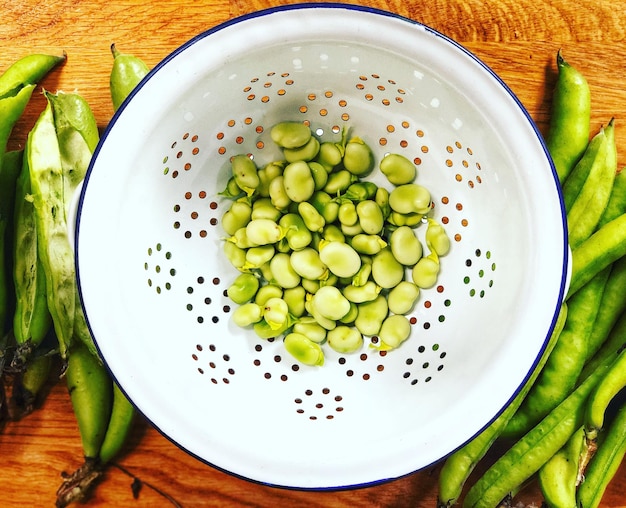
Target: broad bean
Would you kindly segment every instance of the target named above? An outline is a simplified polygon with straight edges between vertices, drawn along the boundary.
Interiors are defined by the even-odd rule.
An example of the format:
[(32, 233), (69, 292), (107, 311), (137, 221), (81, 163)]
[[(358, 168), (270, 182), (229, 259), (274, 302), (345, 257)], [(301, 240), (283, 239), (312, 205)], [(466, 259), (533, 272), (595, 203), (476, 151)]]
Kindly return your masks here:
[(289, 312), (293, 317), (299, 318), (303, 316), (305, 312), (305, 306), (306, 292), (302, 285), (300, 285), (293, 288), (288, 288), (284, 290), (282, 297), (288, 306)]
[(234, 179), (240, 189), (245, 192), (248, 196), (252, 195), (260, 183), (257, 168), (254, 162), (247, 155), (241, 154), (237, 154), (231, 160), (231, 166)]
[(378, 333), (381, 343), (378, 347), (382, 350), (388, 350), (396, 348), (410, 336), (411, 326), (409, 321), (404, 315), (389, 315), (383, 322)]
[(372, 301), (378, 297), (381, 292), (382, 288), (373, 281), (370, 280), (361, 285), (348, 285), (343, 290), (343, 294), (349, 301), (357, 304)]
[(364, 335), (369, 336), (377, 335), (379, 333), (382, 323), (388, 315), (388, 302), (384, 295), (378, 295), (374, 300), (362, 303), (357, 305), (358, 309), (358, 313), (354, 323), (355, 327)]
[(412, 183), (399, 186), (392, 190), (389, 196), (389, 203), (392, 210), (402, 214), (418, 214), (425, 215), (431, 210), (431, 194), (426, 188), (418, 184)]
[(318, 154), (316, 161), (330, 170), (339, 165), (342, 161), (344, 150), (342, 146), (332, 142), (321, 142)]
[(547, 146), (554, 163), (559, 180), (563, 183), (575, 164), (582, 155), (589, 140), (591, 105), (591, 101), (589, 85), (584, 77), (577, 69), (566, 62), (559, 49), (557, 57), (558, 78), (553, 93), (553, 99), (551, 109), (550, 124), (546, 141)]
[(275, 221), (268, 219), (257, 219), (249, 221), (245, 228), (247, 239), (255, 246), (271, 244), (277, 243), (285, 234), (282, 228)]
[(270, 131), (270, 136), (273, 142), (283, 149), (292, 149), (301, 147), (307, 144), (312, 136), (312, 133), (310, 129), (306, 124), (298, 122), (282, 122), (273, 126)]
[(412, 310), (420, 294), (420, 290), (418, 286), (408, 281), (403, 280), (388, 293), (388, 303), (389, 311), (395, 314), (407, 315)]
[(291, 265), (295, 272), (303, 278), (313, 280), (321, 280), (328, 277), (328, 268), (321, 260), (318, 251), (310, 247), (304, 247), (306, 248), (291, 253), (290, 258)]
[(335, 241), (325, 242), (327, 241), (321, 241), (319, 249), (320, 260), (328, 267), (331, 272), (339, 277), (352, 277), (357, 273), (361, 266), (361, 259), (358, 253), (348, 244)]
[[(255, 200), (252, 204), (251, 210), (250, 219), (269, 219), (278, 222), (282, 215), (281, 211), (276, 208), (272, 203), (269, 197), (262, 197)], [(229, 211), (231, 210), (235, 203), (234, 202)]]
[(388, 247), (381, 250), (380, 252), (373, 256), (372, 263), (372, 276), (374, 281), (383, 288), (388, 289), (395, 287), (404, 279), (405, 273), (405, 269), (403, 265), (397, 261), (390, 248)]
[(317, 321), (312, 317), (302, 317), (294, 324), (293, 331), (302, 334), (314, 342), (322, 344), (326, 340), (327, 334), (327, 330), (316, 322)]
[(572, 271), (570, 285), (568, 293), (568, 298), (572, 295), (602, 270), (618, 259), (626, 255), (626, 213), (622, 214), (604, 225), (572, 251)]
[(304, 145), (297, 148), (283, 148), (283, 154), (286, 161), (292, 163), (298, 161), (304, 161), (309, 162), (314, 160), (320, 150), (320, 143), (316, 137), (311, 136), (308, 142)]
[(576, 491), (581, 453), (583, 448), (583, 443), (585, 438), (582, 426), (573, 434), (563, 447), (559, 450), (538, 470), (538, 480), (547, 508), (553, 508), (576, 507)]
[(249, 302), (241, 305), (235, 309), (232, 315), (233, 322), (240, 327), (246, 327), (258, 322), (263, 318), (263, 310), (261, 306), (253, 302)]
[(340, 353), (351, 353), (360, 349), (363, 344), (363, 336), (357, 329), (344, 325), (340, 325), (327, 333), (327, 338), (329, 346), (336, 351)]
[(223, 245), (223, 249), (226, 257), (233, 266), (238, 269), (242, 270), (245, 264), (246, 260), (246, 250), (239, 247), (234, 243), (229, 241), (225, 241)]
[(271, 298), (283, 298), (283, 288), (275, 284), (269, 283), (264, 285), (260, 286), (254, 298), (254, 303), (260, 306), (264, 306), (267, 301)]
[(283, 184), (285, 192), (291, 201), (298, 203), (309, 200), (315, 191), (315, 182), (308, 164), (302, 160), (298, 160), (287, 165), (284, 170), (283, 175)]
[(388, 245), (387, 243), (380, 235), (360, 233), (351, 238), (350, 244), (358, 253), (368, 255), (375, 255)]
[(255, 269), (259, 268), (263, 265), (271, 260), (275, 253), (275, 249), (273, 245), (262, 245), (264, 246), (252, 247), (247, 250), (245, 255), (246, 259), (243, 269)]
[(356, 209), (356, 205), (352, 201), (348, 200), (344, 200), (339, 207), (338, 214), (338, 218), (342, 226), (354, 226), (358, 222), (359, 218)]
[(273, 281), (281, 287), (285, 289), (296, 287), (300, 284), (301, 278), (294, 269), (291, 264), (290, 257), (288, 253), (277, 253), (270, 262), (270, 269), (273, 276)]
[(296, 251), (300, 250), (310, 245), (313, 238), (311, 232), (300, 215), (293, 213), (287, 213), (281, 217), (278, 224), (283, 229), (285, 233), (284, 237), (290, 249)]
[(361, 257), (361, 267), (357, 273), (352, 277), (351, 283), (347, 285), (345, 289), (352, 287), (361, 287), (367, 284), (370, 280), (371, 273), (372, 269), (372, 265), (371, 258), (367, 257)]
[(345, 169), (355, 176), (363, 176), (367, 174), (372, 170), (374, 163), (373, 155), (369, 147), (361, 138), (353, 137), (348, 142), (345, 147), (345, 152), (343, 158), (343, 165)]
[(306, 336), (300, 333), (293, 332), (286, 335), (284, 342), (285, 349), (296, 359), (303, 364), (311, 366), (322, 366), (324, 363), (324, 354), (319, 344), (313, 341)]
[(256, 276), (250, 273), (241, 273), (227, 289), (227, 294), (230, 299), (237, 304), (241, 304), (249, 302), (254, 297), (258, 290), (260, 285), (259, 280)]
[(609, 123), (603, 130), (606, 140), (604, 151), (600, 151), (586, 180), (567, 215), (568, 229), (568, 238), (571, 248), (575, 248), (592, 234), (600, 220), (609, 200), (617, 168), (617, 160), (613, 119)]
[(393, 255), (396, 260), (403, 265), (408, 266), (414, 266), (422, 256), (423, 252), (422, 245), (412, 228), (408, 226), (400, 226), (393, 231), (390, 236), (389, 241), (390, 248)]
[(361, 228), (365, 234), (379, 234), (382, 232), (384, 225), (384, 219), (382, 211), (375, 201), (367, 199), (359, 202), (356, 206), (356, 211)]
[(577, 495), (577, 506), (588, 508), (598, 508), (608, 485), (614, 478), (626, 454), (626, 405), (622, 405), (609, 425), (607, 430), (600, 435), (597, 445), (597, 451), (586, 469), (584, 482), (579, 487)]
[(268, 192), (272, 203), (277, 209), (282, 210), (286, 210), (292, 202), (285, 189), (284, 180), (284, 175), (281, 174), (273, 179), (269, 185)]
[(316, 192), (324, 188), (328, 180), (328, 172), (325, 167), (321, 164), (317, 162), (313, 161), (309, 161), (308, 163), (310, 171), (314, 181), (314, 185)]
[(378, 187), (375, 183), (367, 181), (358, 181), (358, 182), (351, 184), (346, 190), (342, 197), (351, 201), (357, 202), (374, 199), (378, 190)]
[(312, 297), (312, 306), (319, 314), (328, 319), (333, 320), (339, 320), (349, 312), (350, 308), (350, 303), (347, 298), (343, 295), (339, 289), (333, 286), (322, 286)]
[(438, 257), (434, 251), (425, 257), (422, 257), (412, 269), (412, 280), (420, 289), (427, 289), (431, 287), (436, 283), (440, 268)]
[(381, 159), (379, 166), (382, 173), (386, 176), (390, 183), (397, 185), (407, 184), (413, 182), (416, 177), (416, 169), (414, 164), (407, 158), (399, 154), (390, 153)]
[(428, 225), (425, 236), (426, 243), (439, 257), (444, 256), (450, 251), (450, 240), (444, 228), (432, 218), (428, 218)]
[(270, 185), (273, 180), (283, 174), (285, 163), (284, 161), (274, 161), (267, 164), (258, 170), (259, 184), (256, 190), (257, 194), (262, 197), (270, 197)]
[(356, 177), (346, 169), (341, 169), (329, 174), (327, 182), (323, 189), (323, 191), (331, 195), (335, 196), (345, 191), (350, 185), (356, 181)]
[(273, 297), (275, 298), (269, 298), (265, 303), (263, 307), (263, 317), (270, 327), (275, 330), (284, 328), (285, 324), (288, 320), (289, 308), (286, 302), (281, 298)]

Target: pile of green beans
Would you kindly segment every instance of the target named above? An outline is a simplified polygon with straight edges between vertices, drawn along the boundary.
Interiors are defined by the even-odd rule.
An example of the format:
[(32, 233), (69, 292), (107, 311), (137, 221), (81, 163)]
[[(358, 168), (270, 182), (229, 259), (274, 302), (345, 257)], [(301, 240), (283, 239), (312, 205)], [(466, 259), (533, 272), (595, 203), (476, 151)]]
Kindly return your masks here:
[[(586, 508), (599, 506), (604, 491), (626, 453), (626, 402), (622, 395), (626, 386), (626, 183), (626, 171), (618, 169), (614, 118), (590, 137), (590, 96), (588, 83), (578, 70), (566, 62), (559, 50), (557, 57), (558, 78), (553, 97), (551, 122), (547, 142), (562, 189), (572, 256), (572, 277), (560, 316), (540, 365), (508, 408), (482, 433), (444, 461), (439, 480), (439, 508), (454, 506), (461, 498), (464, 507), (496, 507), (508, 501), (535, 479), (543, 495), (543, 506), (550, 508)], [(471, 472), (497, 440), (506, 451), (461, 495)], [(619, 405), (615, 416), (609, 407)]]
[[(284, 159), (271, 162), (259, 168), (248, 154), (235, 155), (231, 160), (232, 175), (221, 194), (233, 200), (220, 221), (225, 232), (224, 253), (231, 264), (241, 272), (226, 291), (230, 299), (238, 305), (232, 316), (234, 323), (242, 327), (251, 327), (259, 337), (266, 339), (283, 336), (286, 350), (302, 364), (317, 366), (324, 364), (324, 343), (339, 353), (353, 353), (363, 346), (365, 336), (377, 337), (376, 348), (387, 351), (396, 348), (409, 337), (411, 328), (407, 315), (412, 311), (421, 291), (435, 285), (440, 269), (440, 258), (450, 251), (450, 241), (443, 227), (430, 216), (432, 201), (430, 192), (416, 181), (415, 164), (400, 154), (388, 154), (380, 160), (379, 169), (390, 184), (391, 190), (365, 179), (375, 168), (373, 151), (361, 138), (348, 136), (344, 129), (340, 141), (320, 141), (306, 123), (285, 121), (271, 127), (271, 139), (281, 148)], [(419, 239), (416, 230), (420, 226), (425, 229), (423, 241)]]

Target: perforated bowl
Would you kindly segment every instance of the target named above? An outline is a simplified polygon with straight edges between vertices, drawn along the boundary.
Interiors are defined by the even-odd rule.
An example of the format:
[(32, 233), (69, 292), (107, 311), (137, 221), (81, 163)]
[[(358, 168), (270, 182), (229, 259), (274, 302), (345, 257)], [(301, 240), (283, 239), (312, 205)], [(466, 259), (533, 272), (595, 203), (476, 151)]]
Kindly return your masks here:
[[(76, 255), (80, 292), (89, 326), (107, 366), (138, 409), (168, 438), (206, 463), (252, 481), (295, 488), (337, 488), (370, 484), (398, 477), (431, 465), (472, 438), (498, 415), (520, 388), (544, 349), (565, 291), (568, 259), (564, 217), (556, 175), (539, 134), (522, 105), (499, 78), (466, 49), (424, 25), (384, 12), (353, 6), (318, 4), (275, 8), (235, 19), (194, 37), (155, 68), (113, 118), (96, 152), (80, 197), (77, 216)], [(385, 353), (367, 346), (355, 354), (338, 354), (327, 348), (324, 367), (302, 366), (285, 351), (281, 339), (264, 340), (230, 322), (234, 306), (224, 293), (238, 274), (221, 252), (225, 236), (219, 220), (231, 202), (219, 196), (230, 176), (229, 159), (240, 152), (250, 154), (259, 166), (281, 157), (269, 136), (270, 127), (283, 120), (308, 122), (321, 140), (338, 140), (343, 127), (369, 143), (378, 161), (387, 151), (403, 154), (416, 164), (419, 182), (433, 194), (433, 215), (446, 229), (453, 242), (435, 287), (423, 291), (411, 317), (412, 336), (396, 350)], [(377, 172), (370, 177), (380, 185), (387, 185)]]

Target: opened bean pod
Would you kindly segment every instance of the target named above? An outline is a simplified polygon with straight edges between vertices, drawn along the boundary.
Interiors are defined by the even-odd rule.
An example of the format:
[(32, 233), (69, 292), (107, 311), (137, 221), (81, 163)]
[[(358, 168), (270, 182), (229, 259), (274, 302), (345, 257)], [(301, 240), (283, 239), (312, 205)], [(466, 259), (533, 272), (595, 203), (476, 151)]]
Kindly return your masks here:
[[(249, 155), (238, 154), (231, 159), (231, 176), (221, 196), (233, 201), (220, 220), (225, 233), (224, 252), (231, 264), (241, 272), (228, 289), (226, 294), (239, 306), (233, 313), (233, 322), (240, 327), (250, 327), (262, 339), (284, 336), (284, 347), (298, 362), (313, 366), (323, 366), (325, 345), (342, 354), (352, 353), (362, 348), (366, 337), (371, 337), (370, 346), (383, 350), (398, 348), (410, 335), (411, 325), (407, 315), (413, 311), (421, 289), (433, 286), (438, 276), (440, 259), (450, 250), (450, 241), (443, 227), (430, 216), (432, 201), (430, 191), (415, 181), (417, 173), (413, 162), (400, 154), (386, 154), (378, 167), (390, 184), (389, 189), (362, 179), (375, 168), (373, 151), (362, 138), (348, 136), (347, 130), (342, 130), (340, 142), (320, 140), (305, 123), (286, 121), (273, 126), (269, 135), (282, 151), (284, 159), (272, 161), (259, 168)], [(418, 227), (425, 229), (418, 237)]]

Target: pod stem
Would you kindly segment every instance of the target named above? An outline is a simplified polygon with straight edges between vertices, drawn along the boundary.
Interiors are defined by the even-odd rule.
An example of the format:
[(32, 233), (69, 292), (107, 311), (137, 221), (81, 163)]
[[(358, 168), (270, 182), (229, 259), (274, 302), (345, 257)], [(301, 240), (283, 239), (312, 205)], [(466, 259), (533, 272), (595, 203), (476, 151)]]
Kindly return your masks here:
[(70, 474), (62, 472), (63, 481), (56, 494), (56, 508), (64, 508), (73, 502), (82, 501), (86, 499), (98, 480), (102, 477), (103, 470), (98, 460), (91, 458), (86, 458), (84, 463), (76, 470)]

